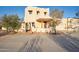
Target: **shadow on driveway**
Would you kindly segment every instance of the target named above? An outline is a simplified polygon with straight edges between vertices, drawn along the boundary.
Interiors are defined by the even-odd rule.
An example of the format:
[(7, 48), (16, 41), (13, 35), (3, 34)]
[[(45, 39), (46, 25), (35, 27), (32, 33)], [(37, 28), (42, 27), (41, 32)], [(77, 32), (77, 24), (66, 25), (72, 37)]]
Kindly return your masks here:
[(63, 48), (70, 52), (79, 52), (79, 39), (77, 38), (72, 37), (68, 35), (61, 33), (56, 35), (50, 34), (50, 38), (58, 44)]

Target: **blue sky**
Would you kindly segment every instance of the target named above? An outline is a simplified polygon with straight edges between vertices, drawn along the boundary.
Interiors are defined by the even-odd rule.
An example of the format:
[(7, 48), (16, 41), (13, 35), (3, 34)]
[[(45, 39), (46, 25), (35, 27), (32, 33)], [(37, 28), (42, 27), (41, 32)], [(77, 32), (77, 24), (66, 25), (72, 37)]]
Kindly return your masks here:
[[(25, 11), (24, 10), (26, 6), (0, 6), (0, 17), (1, 17), (6, 14), (10, 15), (15, 14), (17, 14), (20, 18), (24, 18), (24, 13)], [(75, 17), (75, 12), (79, 10), (79, 6), (39, 6), (37, 7), (46, 8), (50, 8), (50, 11), (54, 9), (57, 9), (65, 11), (64, 12), (64, 16), (65, 18), (68, 17)]]
[[(56, 9), (58, 9), (64, 11), (64, 18), (71, 17), (75, 17), (75, 12), (78, 11), (79, 11), (79, 6), (44, 6), (44, 8), (50, 8), (50, 11)], [(43, 7), (42, 5), (41, 7)]]

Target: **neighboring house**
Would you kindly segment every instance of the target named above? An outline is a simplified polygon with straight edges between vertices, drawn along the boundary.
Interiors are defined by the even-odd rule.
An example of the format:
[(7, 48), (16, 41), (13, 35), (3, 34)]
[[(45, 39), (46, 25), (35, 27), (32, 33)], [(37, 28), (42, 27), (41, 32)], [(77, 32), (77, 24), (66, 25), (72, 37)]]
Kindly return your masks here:
[(79, 19), (75, 18), (63, 18), (62, 20), (61, 18), (61, 23), (57, 26), (57, 30), (63, 31), (63, 30), (67, 31), (66, 30), (68, 31), (79, 30)]
[(24, 32), (26, 32), (26, 30), (34, 32), (50, 32), (51, 30), (50, 26), (50, 22), (52, 19), (49, 15), (49, 8), (45, 8), (31, 7), (26, 7), (25, 10), (25, 15), (24, 20), (19, 31)]

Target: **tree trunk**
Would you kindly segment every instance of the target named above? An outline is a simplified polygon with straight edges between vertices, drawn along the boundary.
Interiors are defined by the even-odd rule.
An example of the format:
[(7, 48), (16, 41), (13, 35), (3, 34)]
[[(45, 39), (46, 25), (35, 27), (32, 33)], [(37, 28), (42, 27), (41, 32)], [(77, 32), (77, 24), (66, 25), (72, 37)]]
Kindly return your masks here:
[(7, 34), (9, 31), (8, 30), (8, 26), (6, 29), (7, 29)]
[(56, 34), (56, 27), (54, 27), (54, 34)]

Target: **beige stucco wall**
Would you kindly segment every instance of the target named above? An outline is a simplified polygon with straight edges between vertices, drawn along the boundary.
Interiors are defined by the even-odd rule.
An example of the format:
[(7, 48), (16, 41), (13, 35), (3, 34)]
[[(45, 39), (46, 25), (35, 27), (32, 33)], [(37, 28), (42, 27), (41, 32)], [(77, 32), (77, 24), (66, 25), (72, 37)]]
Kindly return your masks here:
[(2, 27), (2, 30), (8, 30), (4, 27)]
[[(49, 17), (49, 8), (43, 8), (33, 7), (29, 6), (31, 7), (26, 7), (25, 10), (25, 14), (24, 21), (27, 22), (31, 22), (35, 21), (39, 18)], [(32, 10), (33, 11), (32, 14), (29, 14), (28, 10)], [(37, 15), (37, 11), (41, 12)], [(47, 12), (46, 16), (45, 14), (44, 16), (44, 12)]]

